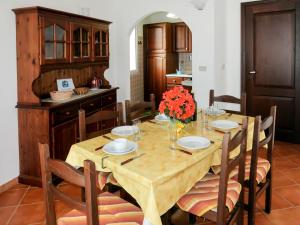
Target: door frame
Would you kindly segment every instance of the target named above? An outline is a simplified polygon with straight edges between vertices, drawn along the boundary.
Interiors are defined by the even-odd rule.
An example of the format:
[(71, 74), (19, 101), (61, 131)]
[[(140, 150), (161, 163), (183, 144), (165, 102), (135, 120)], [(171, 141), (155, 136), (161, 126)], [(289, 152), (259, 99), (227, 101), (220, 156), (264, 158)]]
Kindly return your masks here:
[[(295, 56), (295, 87), (296, 91), (295, 102), (295, 132), (293, 137), (287, 137), (286, 140), (293, 142), (300, 143), (300, 116), (296, 116), (300, 114), (300, 0), (288, 0), (295, 3), (296, 7), (295, 35), (296, 35), (295, 39), (296, 43)], [(248, 6), (268, 4), (268, 3), (285, 2), (281, 0), (260, 0), (262, 1), (245, 2), (241, 4), (241, 94), (247, 92), (246, 84), (247, 80), (246, 61), (246, 53), (245, 55), (246, 49), (246, 7)]]

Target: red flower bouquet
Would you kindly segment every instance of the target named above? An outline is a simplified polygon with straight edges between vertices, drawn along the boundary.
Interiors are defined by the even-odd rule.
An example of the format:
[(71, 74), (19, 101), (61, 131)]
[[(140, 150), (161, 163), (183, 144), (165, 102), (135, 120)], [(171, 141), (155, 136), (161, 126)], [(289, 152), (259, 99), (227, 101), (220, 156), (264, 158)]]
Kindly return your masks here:
[(195, 110), (195, 105), (194, 100), (191, 94), (189, 94), (188, 90), (185, 89), (181, 86), (175, 86), (174, 88), (170, 90), (165, 92), (163, 95), (163, 99), (160, 104), (159, 106), (159, 110), (161, 114), (163, 113), (173, 119), (179, 120), (180, 121), (184, 123), (186, 123), (190, 122), (194, 114)]

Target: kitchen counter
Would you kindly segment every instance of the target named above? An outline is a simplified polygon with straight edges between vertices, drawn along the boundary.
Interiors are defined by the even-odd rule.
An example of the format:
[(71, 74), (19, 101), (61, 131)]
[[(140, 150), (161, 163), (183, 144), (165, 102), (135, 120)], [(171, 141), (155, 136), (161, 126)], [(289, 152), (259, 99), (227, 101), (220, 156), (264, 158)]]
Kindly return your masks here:
[(192, 80), (185, 80), (181, 82), (181, 85), (186, 86), (192, 86)]
[(179, 77), (188, 78), (192, 78), (192, 75), (190, 74), (179, 74), (173, 73), (175, 74), (166, 74), (166, 77)]

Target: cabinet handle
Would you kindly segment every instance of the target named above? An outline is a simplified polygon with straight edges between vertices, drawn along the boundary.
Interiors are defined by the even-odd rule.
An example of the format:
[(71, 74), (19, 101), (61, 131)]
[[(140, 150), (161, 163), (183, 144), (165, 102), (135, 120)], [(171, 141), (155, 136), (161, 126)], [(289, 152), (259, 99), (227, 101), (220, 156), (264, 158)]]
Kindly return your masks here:
[(106, 128), (106, 124), (102, 124), (102, 128)]
[(65, 112), (65, 115), (70, 115), (72, 113), (68, 112)]
[(112, 97), (108, 97), (108, 100), (112, 100)]
[(173, 80), (174, 83), (176, 83), (176, 80)]
[(90, 103), (90, 106), (94, 106), (94, 103)]

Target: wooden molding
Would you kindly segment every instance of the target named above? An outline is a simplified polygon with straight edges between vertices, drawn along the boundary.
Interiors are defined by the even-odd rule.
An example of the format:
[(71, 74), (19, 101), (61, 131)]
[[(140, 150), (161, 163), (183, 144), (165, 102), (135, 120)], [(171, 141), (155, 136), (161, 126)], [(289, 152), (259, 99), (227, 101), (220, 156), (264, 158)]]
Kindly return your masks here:
[(18, 184), (18, 179), (17, 177), (4, 184), (0, 186), (0, 194), (6, 191), (11, 188), (17, 184)]

